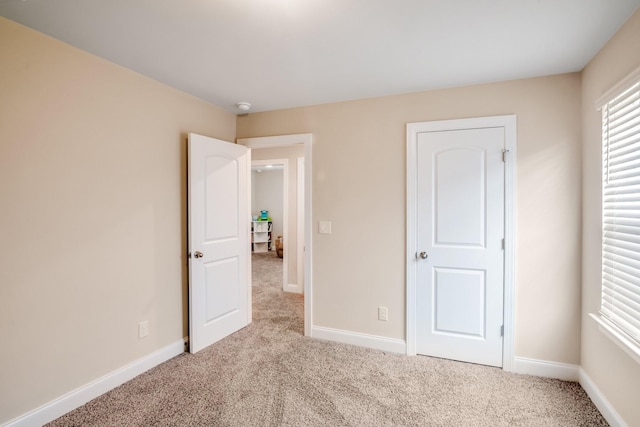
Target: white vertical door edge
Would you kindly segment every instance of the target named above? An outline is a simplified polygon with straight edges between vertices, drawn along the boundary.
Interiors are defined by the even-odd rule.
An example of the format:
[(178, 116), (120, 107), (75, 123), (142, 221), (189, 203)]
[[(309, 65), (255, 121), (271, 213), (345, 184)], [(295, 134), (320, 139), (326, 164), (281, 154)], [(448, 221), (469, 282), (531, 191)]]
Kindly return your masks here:
[(304, 219), (305, 211), (304, 207), (305, 201), (305, 178), (304, 166), (305, 162), (304, 157), (299, 157), (297, 160), (297, 211), (297, 283), (299, 288), (299, 292), (304, 292), (304, 241), (304, 233), (305, 223)]
[(305, 134), (303, 139), (304, 143), (305, 194), (304, 209), (304, 225), (305, 229), (304, 234), (304, 268), (304, 326), (305, 336), (311, 336), (313, 324), (312, 284), (313, 272), (312, 253), (313, 249), (312, 240), (312, 187), (312, 163), (312, 146), (313, 140), (311, 134)]
[(416, 296), (417, 276), (415, 257), (417, 250), (417, 159), (417, 136), (419, 132), (470, 129), (490, 127), (503, 127), (505, 134), (505, 208), (505, 248), (504, 271), (504, 310), (503, 369), (507, 371), (514, 371), (515, 313), (515, 233), (516, 177), (517, 119), (515, 115), (500, 116), (413, 123), (407, 123), (407, 194), (406, 287), (406, 354), (416, 355), (416, 324), (417, 302)]
[(516, 176), (517, 154), (517, 119), (515, 114), (506, 116), (497, 116), (504, 121), (506, 154), (505, 171), (505, 265), (504, 278), (505, 282), (504, 293), (504, 331), (503, 354), (503, 370), (511, 372), (515, 371), (515, 307), (516, 235)]
[(313, 278), (312, 253), (313, 248), (312, 241), (312, 147), (313, 141), (312, 134), (307, 133), (305, 134), (297, 134), (265, 137), (245, 138), (238, 139), (236, 143), (252, 148), (262, 148), (284, 146), (288, 146), (300, 144), (304, 144), (304, 175), (305, 179), (304, 222), (304, 292), (304, 332), (305, 336), (311, 336), (313, 320), (312, 303), (312, 276)]
[[(289, 247), (288, 232), (289, 188), (289, 172), (288, 159), (270, 159), (266, 160), (252, 160), (252, 166), (283, 165), (283, 183), (282, 187), (283, 207), (283, 219), (282, 223), (283, 227), (283, 243), (285, 248)], [(287, 251), (284, 251), (283, 260), (283, 291), (292, 291), (289, 289), (288, 276), (288, 258)], [(272, 232), (272, 245), (275, 245), (275, 236)]]

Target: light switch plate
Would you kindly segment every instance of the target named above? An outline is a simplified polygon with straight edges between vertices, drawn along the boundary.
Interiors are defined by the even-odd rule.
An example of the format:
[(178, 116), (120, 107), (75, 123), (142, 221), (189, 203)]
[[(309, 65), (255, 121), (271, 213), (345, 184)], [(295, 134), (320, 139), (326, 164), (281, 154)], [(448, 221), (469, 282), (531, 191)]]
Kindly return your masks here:
[(331, 221), (319, 221), (319, 233), (322, 234), (331, 234)]

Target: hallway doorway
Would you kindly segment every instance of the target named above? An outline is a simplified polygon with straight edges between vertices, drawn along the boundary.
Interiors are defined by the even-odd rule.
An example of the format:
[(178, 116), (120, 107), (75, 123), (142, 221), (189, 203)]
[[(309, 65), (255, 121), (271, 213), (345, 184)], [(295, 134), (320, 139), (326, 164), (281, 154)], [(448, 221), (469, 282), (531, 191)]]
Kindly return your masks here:
[(311, 145), (312, 139), (311, 134), (293, 135), (239, 139), (238, 144), (244, 145), (252, 149), (252, 161), (269, 161), (273, 162), (277, 159), (287, 159), (289, 172), (287, 176), (288, 183), (286, 193), (288, 198), (287, 227), (283, 231), (283, 259), (287, 257), (287, 281), (282, 285), (284, 290), (293, 293), (304, 293), (304, 329), (306, 337), (311, 335), (312, 316), (311, 247)]

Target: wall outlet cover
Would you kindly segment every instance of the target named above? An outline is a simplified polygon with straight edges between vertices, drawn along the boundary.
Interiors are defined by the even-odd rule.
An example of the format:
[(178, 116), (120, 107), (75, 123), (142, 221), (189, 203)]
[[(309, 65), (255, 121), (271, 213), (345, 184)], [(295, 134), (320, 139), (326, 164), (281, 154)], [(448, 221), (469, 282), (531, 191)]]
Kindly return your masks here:
[(147, 336), (149, 332), (149, 330), (148, 321), (143, 321), (139, 323), (138, 333), (139, 331), (139, 339), (141, 339)]
[(331, 228), (332, 224), (331, 221), (319, 221), (319, 233), (322, 234), (331, 234)]

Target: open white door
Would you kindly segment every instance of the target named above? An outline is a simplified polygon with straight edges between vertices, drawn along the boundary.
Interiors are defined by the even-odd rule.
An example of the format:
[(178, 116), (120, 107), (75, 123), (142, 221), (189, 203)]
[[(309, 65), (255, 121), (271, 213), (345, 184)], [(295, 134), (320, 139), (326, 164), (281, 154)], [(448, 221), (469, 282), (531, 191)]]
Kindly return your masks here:
[(243, 146), (191, 133), (188, 138), (188, 168), (189, 254), (189, 352), (194, 353), (246, 326), (251, 322), (250, 263), (250, 150)]

